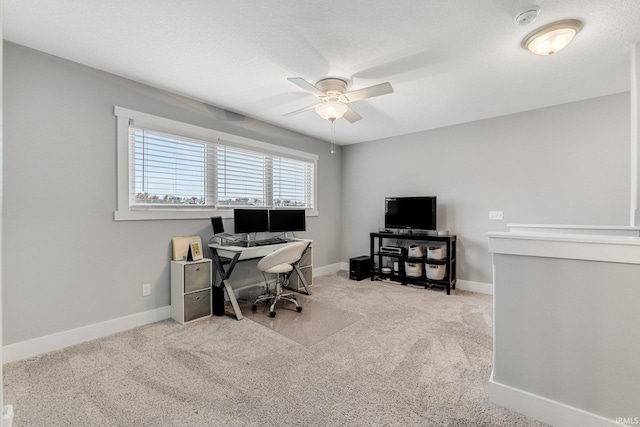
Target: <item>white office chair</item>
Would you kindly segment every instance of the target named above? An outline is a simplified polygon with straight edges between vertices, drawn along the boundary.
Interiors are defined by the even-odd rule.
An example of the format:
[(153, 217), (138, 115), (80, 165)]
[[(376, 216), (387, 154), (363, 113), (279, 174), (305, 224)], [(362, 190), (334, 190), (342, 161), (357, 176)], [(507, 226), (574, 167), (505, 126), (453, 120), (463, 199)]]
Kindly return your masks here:
[(270, 288), (266, 275), (265, 274), (266, 294), (259, 296), (254, 302), (252, 306), (252, 310), (257, 310), (256, 303), (263, 301), (273, 301), (269, 309), (269, 316), (275, 317), (275, 305), (279, 300), (283, 300), (291, 302), (295, 304), (297, 312), (301, 312), (302, 310), (297, 301), (295, 296), (291, 294), (283, 294), (282, 289), (294, 268), (294, 263), (299, 262), (309, 243), (307, 242), (295, 242), (279, 249), (267, 255), (258, 262), (257, 268), (264, 273), (276, 273), (275, 289)]

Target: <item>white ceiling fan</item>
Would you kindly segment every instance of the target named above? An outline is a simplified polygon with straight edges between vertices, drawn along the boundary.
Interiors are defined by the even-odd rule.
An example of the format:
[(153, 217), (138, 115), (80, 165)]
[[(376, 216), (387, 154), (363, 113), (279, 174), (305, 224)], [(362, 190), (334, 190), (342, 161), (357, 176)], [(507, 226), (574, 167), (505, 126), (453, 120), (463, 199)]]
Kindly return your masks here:
[(333, 122), (342, 117), (351, 123), (359, 121), (363, 118), (346, 104), (348, 103), (377, 96), (393, 93), (394, 91), (390, 83), (387, 82), (348, 92), (346, 90), (348, 85), (345, 80), (338, 78), (326, 78), (319, 81), (314, 85), (302, 78), (298, 77), (292, 77), (287, 79), (296, 85), (312, 94), (321, 100), (321, 102), (283, 115), (285, 116), (294, 115), (308, 110), (315, 109), (316, 113), (326, 120)]

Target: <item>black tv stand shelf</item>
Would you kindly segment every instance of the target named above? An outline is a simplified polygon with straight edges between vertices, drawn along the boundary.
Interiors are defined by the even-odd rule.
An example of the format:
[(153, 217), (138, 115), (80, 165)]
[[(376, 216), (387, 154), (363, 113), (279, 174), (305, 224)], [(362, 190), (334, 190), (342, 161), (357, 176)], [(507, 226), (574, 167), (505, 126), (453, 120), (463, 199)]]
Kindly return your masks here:
[[(453, 288), (455, 291), (456, 279), (456, 235), (444, 236), (424, 234), (378, 232), (370, 234), (370, 250), (372, 263), (371, 280), (388, 279), (405, 285), (418, 286), (426, 288), (436, 286), (446, 288), (447, 296)], [(414, 244), (426, 247), (435, 246), (443, 248), (446, 255), (444, 259), (428, 259), (426, 249), (423, 257), (409, 257), (407, 249)], [(443, 266), (445, 270), (444, 277), (440, 280), (428, 278), (426, 271), (429, 265)], [(424, 264), (422, 274), (417, 276), (406, 274), (405, 263)], [(399, 254), (381, 251), (381, 248), (386, 245), (404, 248)], [(398, 272), (391, 269), (391, 273), (383, 273), (382, 269), (388, 264), (393, 265), (393, 261), (398, 262)]]

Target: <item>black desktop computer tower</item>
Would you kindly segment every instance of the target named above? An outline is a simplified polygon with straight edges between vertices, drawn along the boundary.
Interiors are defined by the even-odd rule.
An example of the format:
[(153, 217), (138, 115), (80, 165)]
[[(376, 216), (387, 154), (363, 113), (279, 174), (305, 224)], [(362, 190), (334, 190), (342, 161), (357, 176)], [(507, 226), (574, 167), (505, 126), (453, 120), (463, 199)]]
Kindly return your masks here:
[(360, 257), (350, 258), (350, 268), (349, 277), (351, 280), (355, 280), (359, 281), (366, 278), (370, 277), (372, 265), (371, 262), (371, 258), (368, 256), (358, 256)]

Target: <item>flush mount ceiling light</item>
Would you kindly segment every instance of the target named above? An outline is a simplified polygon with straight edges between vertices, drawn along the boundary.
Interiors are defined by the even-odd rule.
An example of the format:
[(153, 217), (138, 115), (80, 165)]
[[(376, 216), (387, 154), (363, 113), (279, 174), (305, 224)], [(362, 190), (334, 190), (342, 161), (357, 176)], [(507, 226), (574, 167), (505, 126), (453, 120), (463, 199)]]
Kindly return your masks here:
[(576, 34), (581, 30), (582, 26), (581, 21), (573, 19), (554, 22), (542, 27), (534, 31), (525, 37), (522, 42), (522, 47), (538, 55), (550, 55), (560, 50), (569, 44)]

